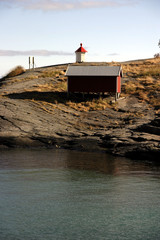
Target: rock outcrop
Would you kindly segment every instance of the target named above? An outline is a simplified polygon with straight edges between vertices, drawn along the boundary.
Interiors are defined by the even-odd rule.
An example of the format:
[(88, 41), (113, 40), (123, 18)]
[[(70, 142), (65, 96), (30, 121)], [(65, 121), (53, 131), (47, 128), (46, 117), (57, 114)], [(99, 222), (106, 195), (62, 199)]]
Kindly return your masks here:
[[(40, 147), (55, 148), (63, 148), (74, 149), (82, 151), (102, 151), (135, 159), (158, 159), (160, 156), (160, 116), (156, 114), (153, 108), (146, 103), (141, 102), (134, 96), (129, 96), (124, 98), (120, 98), (117, 103), (116, 108), (106, 108), (102, 110), (84, 112), (73, 108), (65, 104), (64, 99), (68, 97), (65, 92), (47, 91), (43, 87), (50, 83), (54, 85), (58, 82), (62, 82), (61, 76), (55, 76), (54, 81), (48, 77), (38, 77), (43, 73), (44, 69), (37, 69), (34, 73), (29, 71), (20, 76), (5, 80), (0, 88), (0, 147), (29, 147), (36, 148)], [(61, 66), (60, 70), (65, 70), (66, 66)], [(63, 101), (61, 100), (63, 94)]]

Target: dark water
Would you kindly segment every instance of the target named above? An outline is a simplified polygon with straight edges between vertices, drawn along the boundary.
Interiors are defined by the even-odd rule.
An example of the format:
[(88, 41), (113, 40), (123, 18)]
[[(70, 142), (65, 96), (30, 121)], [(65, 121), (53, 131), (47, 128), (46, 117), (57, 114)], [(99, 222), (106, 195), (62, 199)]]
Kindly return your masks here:
[(160, 240), (160, 166), (150, 162), (133, 161), (121, 158), (114, 158), (106, 154), (84, 153), (60, 150), (43, 150), (39, 151), (19, 150), (0, 150), (0, 240), (75, 240), (79, 239), (86, 240), (156, 240)]

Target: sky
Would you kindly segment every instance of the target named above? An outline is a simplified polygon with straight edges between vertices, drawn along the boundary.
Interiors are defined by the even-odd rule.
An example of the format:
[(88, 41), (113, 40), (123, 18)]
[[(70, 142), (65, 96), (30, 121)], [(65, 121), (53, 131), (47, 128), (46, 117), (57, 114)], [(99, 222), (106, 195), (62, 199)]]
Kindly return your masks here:
[(18, 65), (29, 68), (28, 60), (29, 56), (34, 56), (36, 67), (45, 66), (63, 63), (70, 63), (75, 62), (75, 52), (82, 42), (84, 47), (88, 51), (86, 54), (86, 61), (92, 61), (96, 62), (107, 61), (124, 61), (137, 59), (152, 58), (154, 54), (160, 52), (158, 45), (160, 37), (160, 0), (0, 0), (0, 76), (2, 76)]

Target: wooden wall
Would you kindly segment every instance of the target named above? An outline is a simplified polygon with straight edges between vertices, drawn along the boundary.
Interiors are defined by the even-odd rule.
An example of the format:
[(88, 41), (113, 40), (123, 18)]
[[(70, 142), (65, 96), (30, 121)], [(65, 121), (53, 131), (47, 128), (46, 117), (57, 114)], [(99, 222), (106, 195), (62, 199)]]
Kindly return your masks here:
[(116, 92), (120, 90), (120, 84), (116, 85), (118, 84), (115, 82), (120, 82), (120, 77), (118, 81), (118, 78), (114, 76), (75, 76), (69, 76), (68, 79), (68, 92), (96, 92), (94, 93), (103, 92)]

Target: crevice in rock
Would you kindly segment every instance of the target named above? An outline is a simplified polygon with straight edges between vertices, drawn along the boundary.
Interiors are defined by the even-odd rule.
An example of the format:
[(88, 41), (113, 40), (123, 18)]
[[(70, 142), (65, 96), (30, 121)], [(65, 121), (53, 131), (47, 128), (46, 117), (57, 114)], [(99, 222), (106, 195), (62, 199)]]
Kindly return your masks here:
[(25, 131), (11, 121), (5, 117), (4, 116), (0, 116), (1, 119), (10, 123), (16, 128), (18, 128), (21, 132), (25, 133), (29, 133)]

